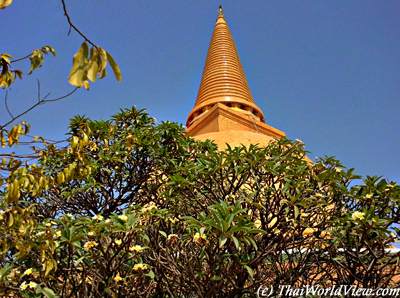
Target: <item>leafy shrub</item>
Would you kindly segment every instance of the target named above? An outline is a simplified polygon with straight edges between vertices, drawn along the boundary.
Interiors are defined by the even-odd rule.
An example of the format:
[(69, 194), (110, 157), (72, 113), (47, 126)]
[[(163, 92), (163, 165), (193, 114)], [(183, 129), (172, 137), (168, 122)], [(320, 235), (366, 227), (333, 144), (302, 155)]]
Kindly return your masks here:
[(230, 297), (255, 296), (259, 286), (302, 285), (317, 283), (324, 286), (347, 284), (363, 287), (397, 287), (400, 255), (387, 249), (399, 239), (400, 188), (397, 184), (378, 177), (367, 177), (363, 180), (333, 158), (323, 158), (314, 162), (308, 161), (302, 143), (282, 139), (262, 148), (256, 146), (229, 148), (220, 152), (212, 142), (198, 142), (186, 136), (183, 127), (167, 122), (158, 124), (144, 112), (134, 109), (121, 111), (108, 121), (93, 121), (84, 117), (76, 117), (71, 120), (68, 143), (63, 146), (47, 145), (32, 152), (37, 155), (34, 161), (22, 162), (15, 158), (3, 162), (0, 196), (0, 295), (31, 297), (138, 297)]

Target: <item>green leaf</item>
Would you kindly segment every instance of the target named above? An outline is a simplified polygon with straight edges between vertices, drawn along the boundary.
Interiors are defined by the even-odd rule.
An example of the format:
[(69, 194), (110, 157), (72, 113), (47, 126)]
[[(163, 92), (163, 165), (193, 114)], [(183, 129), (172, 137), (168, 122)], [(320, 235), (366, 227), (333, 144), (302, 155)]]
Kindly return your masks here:
[(299, 208), (296, 206), (294, 206), (294, 218), (297, 219), (298, 219), (299, 213)]
[(255, 249), (256, 250), (258, 250), (258, 247), (254, 239), (250, 237), (248, 239), (249, 241)]
[(8, 276), (12, 269), (12, 265), (11, 264), (7, 264), (2, 268), (0, 270), (0, 281), (4, 279)]
[(147, 276), (153, 280), (154, 280), (155, 276), (155, 274), (152, 270), (150, 271), (149, 272), (144, 275)]
[(225, 244), (227, 242), (227, 238), (225, 237), (221, 238), (219, 240), (219, 248), (222, 248)]
[(235, 236), (231, 236), (232, 239), (234, 243), (237, 250), (240, 250), (240, 245), (239, 241)]
[(45, 297), (50, 298), (55, 298), (59, 297), (59, 296), (55, 294), (55, 293), (52, 289), (45, 287), (40, 290), (41, 294), (45, 295)]
[(215, 275), (211, 277), (211, 280), (214, 281), (218, 281), (222, 280), (222, 277), (220, 276)]
[(115, 76), (118, 81), (122, 80), (122, 76), (121, 71), (118, 64), (116, 63), (114, 59), (111, 55), (110, 53), (106, 52), (107, 54), (107, 58), (109, 62)]
[(229, 228), (232, 223), (233, 220), (236, 215), (236, 213), (233, 213), (229, 215), (228, 221), (226, 227), (227, 225), (227, 229)]
[(254, 274), (254, 273), (253, 269), (248, 266), (249, 265), (247, 265), (242, 266), (246, 269), (251, 278), (253, 278)]

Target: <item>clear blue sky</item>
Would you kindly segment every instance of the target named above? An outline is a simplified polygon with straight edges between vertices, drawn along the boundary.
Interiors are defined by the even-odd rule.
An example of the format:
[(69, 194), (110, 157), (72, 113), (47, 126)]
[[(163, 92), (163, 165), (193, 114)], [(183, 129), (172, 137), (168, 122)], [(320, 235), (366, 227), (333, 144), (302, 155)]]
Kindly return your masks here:
[[(69, 118), (76, 114), (84, 114), (93, 118), (107, 118), (121, 108), (134, 105), (145, 108), (159, 120), (170, 120), (184, 123), (196, 97), (202, 70), (219, 3), (223, 4), (226, 17), (233, 33), (254, 98), (265, 114), (268, 123), (286, 132), (289, 137), (302, 139), (312, 156), (334, 155), (349, 167), (355, 167), (358, 173), (380, 175), (399, 181), (400, 151), (400, 1), (347, 1), (175, 1), (89, 0), (85, 1), (69, 0), (70, 13), (75, 23), (92, 39), (112, 53), (121, 66), (124, 78), (119, 84), (111, 76), (95, 84), (89, 92), (83, 90), (64, 102), (45, 106), (30, 114), (26, 119), (32, 124), (34, 133), (57, 139), (63, 138)], [(8, 52), (18, 57), (27, 54), (29, 50), (47, 44), (54, 46), (58, 53), (58, 57), (47, 59), (43, 68), (26, 80), (19, 82), (12, 88), (9, 99), (15, 112), (32, 102), (35, 95), (35, 78), (41, 79), (43, 92), (48, 91), (55, 96), (70, 90), (66, 81), (72, 56), (82, 41), (76, 34), (67, 35), (68, 30), (59, 1), (29, 1), (15, 0), (11, 7), (0, 12), (0, 21), (3, 27), (0, 52)], [(8, 117), (0, 108), (0, 118)]]

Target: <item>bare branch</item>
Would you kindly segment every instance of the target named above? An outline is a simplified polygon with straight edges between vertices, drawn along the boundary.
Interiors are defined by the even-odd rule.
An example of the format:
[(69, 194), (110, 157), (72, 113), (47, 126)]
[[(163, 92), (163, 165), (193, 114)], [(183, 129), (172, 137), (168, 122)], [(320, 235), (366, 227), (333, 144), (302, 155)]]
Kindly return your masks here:
[(39, 79), (37, 79), (37, 97), (39, 101), (41, 98), (41, 88)]
[(68, 97), (74, 93), (80, 88), (76, 87), (73, 90), (66, 94), (60, 97), (59, 97), (52, 99), (44, 99), (46, 98), (51, 94), (49, 93), (47, 94), (42, 101), (42, 103), (53, 102), (59, 101)]
[(9, 114), (10, 118), (14, 118), (14, 116), (11, 111), (8, 105), (8, 89), (5, 93), (5, 97), (4, 99), (5, 103), (5, 107), (8, 114)]
[[(70, 96), (76, 92), (79, 88), (77, 87), (72, 90), (64, 95), (61, 96), (53, 99), (47, 99), (48, 95), (49, 97), (49, 93), (43, 98), (38, 98), (38, 101), (27, 109), (17, 115), (13, 116), (10, 120), (5, 123), (0, 125), (0, 130), (4, 129), (6, 127), (21, 117), (28, 113), (34, 109), (39, 106), (47, 103), (59, 101), (64, 99)], [(40, 96), (40, 84), (38, 81), (38, 93)]]
[(35, 159), (39, 157), (39, 155), (37, 154), (30, 154), (22, 155), (24, 154), (7, 153), (1, 153), (0, 156), (3, 157), (7, 157), (19, 159)]
[[(42, 139), (47, 143), (58, 144), (63, 143), (67, 141), (68, 141), (68, 139), (56, 140), (44, 138)], [(29, 141), (31, 142), (26, 142), (26, 144), (32, 144), (36, 143), (39, 144), (44, 143), (41, 141)], [(28, 135), (30, 134), (24, 136), (31, 138), (32, 140), (38, 136)], [(23, 144), (25, 142), (19, 142), (19, 144)]]
[(31, 58), (32, 53), (30, 53), (28, 54), (23, 57), (15, 59), (10, 61), (10, 63), (15, 63), (29, 58), (30, 56)]
[(94, 47), (97, 48), (97, 45), (93, 42), (78, 28), (74, 25), (70, 16), (67, 10), (65, 0), (61, 0), (61, 1), (63, 8), (64, 14), (70, 27), (69, 30), (68, 35), (70, 34), (71, 30), (71, 28), (80, 35), (83, 39)]

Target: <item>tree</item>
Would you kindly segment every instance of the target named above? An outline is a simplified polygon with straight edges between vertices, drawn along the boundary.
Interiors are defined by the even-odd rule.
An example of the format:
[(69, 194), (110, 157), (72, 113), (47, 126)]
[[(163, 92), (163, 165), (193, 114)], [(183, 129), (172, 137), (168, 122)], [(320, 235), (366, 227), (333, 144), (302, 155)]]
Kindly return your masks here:
[[(50, 93), (42, 94), (41, 85), (39, 79), (37, 82), (37, 92), (36, 101), (29, 107), (22, 111), (15, 112), (11, 110), (8, 104), (8, 89), (15, 83), (17, 79), (23, 79), (24, 73), (19, 67), (20, 63), (29, 62), (30, 67), (27, 73), (29, 75), (39, 68), (43, 67), (45, 57), (49, 55), (56, 56), (56, 51), (51, 45), (46, 45), (38, 49), (34, 49), (28, 54), (19, 58), (13, 58), (13, 56), (7, 53), (0, 53), (0, 88), (4, 89), (4, 108), (9, 115), (9, 119), (0, 121), (0, 142), (1, 148), (8, 148), (0, 153), (1, 162), (0, 167), (0, 186), (11, 171), (12, 172), (22, 164), (28, 165), (32, 159), (38, 158), (40, 150), (36, 148), (43, 148), (50, 144), (64, 143), (64, 140), (60, 141), (48, 140), (42, 137), (29, 135), (30, 125), (25, 121), (21, 119), (28, 113), (45, 104), (57, 102), (68, 98), (77, 92), (81, 88), (89, 89), (90, 82), (93, 82), (106, 76), (106, 69), (109, 64), (117, 80), (122, 80), (122, 75), (119, 67), (110, 53), (93, 41), (74, 24), (68, 10), (65, 0), (60, 0), (61, 13), (63, 13), (69, 27), (68, 35), (73, 31), (84, 40), (78, 50), (73, 57), (73, 61), (68, 80), (73, 87), (68, 93), (50, 99)], [(0, 0), (0, 9), (5, 9), (12, 5), (13, 0)], [(35, 146), (34, 152), (28, 154), (21, 153), (27, 150), (21, 150), (21, 146)]]
[[(5, 91), (5, 106), (11, 118), (0, 125), (0, 139), (2, 146), (13, 150), (16, 145), (34, 145), (28, 154), (1, 153), (0, 184), (0, 295), (30, 297), (164, 297), (254, 297), (260, 286), (276, 289), (283, 284), (298, 286), (317, 283), (325, 287), (343, 284), (374, 288), (399, 286), (399, 254), (391, 253), (390, 246), (400, 238), (399, 223), (400, 186), (379, 177), (367, 177), (361, 182), (352, 169), (346, 169), (337, 159), (326, 157), (312, 163), (308, 161), (302, 143), (284, 139), (271, 143), (266, 147), (238, 147), (219, 152), (212, 142), (198, 142), (188, 137), (181, 126), (168, 122), (157, 124), (144, 110), (124, 109), (107, 121), (96, 121), (80, 116), (71, 119), (68, 139), (60, 143), (37, 137), (29, 140), (29, 125), (25, 122), (16, 123), (27, 113), (43, 104), (64, 99), (104, 76), (108, 63), (119, 81), (122, 77), (119, 68), (110, 54), (95, 43), (73, 23), (64, 0), (59, 0), (70, 29), (82, 37), (83, 42), (74, 56), (69, 80), (74, 89), (54, 99), (42, 94), (39, 81), (37, 101), (27, 110), (14, 114), (7, 105), (7, 88), (24, 74), (14, 65), (29, 60), (29, 73), (42, 66), (46, 55), (55, 55), (55, 50), (47, 45), (15, 60), (8, 53), (0, 56), (0, 85)], [(12, 0), (0, 0), (0, 10), (12, 5)]]
[[(5, 89), (4, 100), (4, 107), (10, 118), (0, 122), (0, 143), (3, 148), (7, 146), (11, 147), (19, 143), (21, 137), (28, 136), (30, 127), (24, 120), (16, 124), (23, 116), (42, 105), (63, 100), (71, 96), (81, 88), (89, 89), (91, 83), (106, 76), (106, 68), (109, 65), (118, 81), (122, 79), (122, 75), (119, 67), (112, 55), (93, 41), (74, 24), (68, 10), (65, 0), (60, 0), (62, 10), (69, 27), (69, 34), (72, 30), (84, 40), (78, 50), (73, 57), (73, 61), (68, 80), (73, 87), (73, 89), (65, 94), (54, 98), (49, 98), (49, 93), (43, 95), (41, 89), (40, 80), (37, 81), (37, 93), (36, 102), (26, 109), (15, 113), (10, 108), (8, 104), (8, 88), (15, 83), (16, 79), (23, 79), (24, 72), (19, 68), (18, 64), (29, 60), (30, 67), (28, 72), (28, 76), (43, 66), (45, 57), (49, 55), (56, 56), (56, 51), (51, 45), (45, 45), (40, 48), (32, 50), (29, 54), (19, 58), (14, 58), (10, 53), (0, 53), (0, 88)], [(8, 8), (14, 2), (11, 0), (0, 0), (0, 10)], [(31, 145), (37, 143), (38, 139), (44, 142), (43, 138), (29, 138), (22, 143)], [(17, 154), (0, 154), (0, 157), (9, 158)], [(30, 156), (17, 155), (20, 158), (30, 158)], [(12, 157), (8, 163), (13, 163)]]
[(302, 143), (282, 139), (263, 148), (255, 146), (230, 148), (220, 152), (211, 142), (198, 142), (186, 136), (182, 127), (168, 122), (157, 124), (145, 112), (134, 109), (122, 110), (108, 121), (95, 121), (82, 117), (73, 117), (69, 130), (69, 145), (61, 148), (51, 144), (35, 153), (39, 156), (35, 164), (19, 165), (10, 173), (1, 189), (1, 217), (0, 233), (5, 236), (0, 240), (0, 287), (3, 295), (45, 296), (112, 297), (160, 296), (231, 297), (254, 296), (261, 285), (276, 288), (284, 283), (298, 287), (315, 282), (326, 287), (343, 284), (374, 288), (398, 286), (399, 253), (393, 254), (388, 249), (392, 243), (399, 240), (399, 214), (400, 186), (377, 177), (368, 177), (359, 185), (354, 184), (359, 177), (332, 158), (324, 158), (313, 163), (307, 161)]

